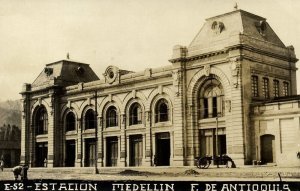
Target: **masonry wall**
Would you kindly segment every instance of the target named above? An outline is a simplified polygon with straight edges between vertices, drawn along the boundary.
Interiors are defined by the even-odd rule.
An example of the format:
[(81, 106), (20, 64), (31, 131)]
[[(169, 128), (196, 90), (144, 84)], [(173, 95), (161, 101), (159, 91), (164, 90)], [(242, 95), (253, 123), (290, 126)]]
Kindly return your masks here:
[(274, 161), (277, 165), (284, 166), (300, 166), (300, 160), (297, 156), (297, 152), (299, 152), (300, 148), (300, 143), (299, 139), (300, 135), (300, 124), (299, 126), (300, 109), (298, 101), (294, 100), (293, 101), (265, 104), (264, 106), (260, 106), (254, 107), (254, 116), (252, 117), (253, 127), (255, 130), (255, 136), (253, 136), (255, 145), (257, 145), (256, 149), (253, 149), (253, 152), (257, 158), (255, 160), (262, 160), (262, 155), (261, 151), (262, 147), (261, 142), (261, 136), (266, 135), (271, 135), (275, 136), (275, 156), (276, 160)]

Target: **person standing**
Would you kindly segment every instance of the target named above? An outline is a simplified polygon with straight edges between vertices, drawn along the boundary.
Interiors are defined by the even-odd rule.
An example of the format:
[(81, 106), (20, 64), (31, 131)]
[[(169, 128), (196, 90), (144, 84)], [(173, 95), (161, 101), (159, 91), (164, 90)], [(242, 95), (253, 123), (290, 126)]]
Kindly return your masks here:
[(2, 153), (0, 161), (0, 167), (2, 171), (3, 171), (5, 163), (4, 162), (4, 155)]
[(4, 162), (1, 158), (0, 163), (0, 168), (2, 172), (4, 168)]

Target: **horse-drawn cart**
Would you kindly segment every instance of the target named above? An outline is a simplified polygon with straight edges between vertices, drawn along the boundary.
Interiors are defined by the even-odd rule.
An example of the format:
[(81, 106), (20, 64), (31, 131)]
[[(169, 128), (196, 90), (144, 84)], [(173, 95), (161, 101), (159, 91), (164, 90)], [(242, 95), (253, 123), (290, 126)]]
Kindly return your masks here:
[(226, 168), (229, 168), (229, 163), (231, 164), (230, 168), (236, 168), (236, 166), (234, 162), (229, 156), (224, 154), (225, 155), (221, 155), (214, 157), (208, 155), (203, 157), (196, 157), (195, 159), (197, 168), (205, 169), (209, 167), (212, 162), (213, 160), (219, 169), (219, 165), (224, 164), (226, 165)]

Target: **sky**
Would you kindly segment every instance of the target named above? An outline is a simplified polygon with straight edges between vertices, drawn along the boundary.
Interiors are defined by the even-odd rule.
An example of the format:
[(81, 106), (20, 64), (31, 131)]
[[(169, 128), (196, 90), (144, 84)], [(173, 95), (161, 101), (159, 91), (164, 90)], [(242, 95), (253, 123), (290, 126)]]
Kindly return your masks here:
[[(264, 17), (286, 46), (291, 45), (295, 47), (296, 55), (300, 56), (300, 1), (296, 0), (163, 0), (78, 0), (21, 0), (0, 0), (0, 101), (20, 99), (23, 83), (32, 83), (46, 65), (66, 58), (68, 52), (71, 59), (89, 64), (101, 80), (105, 69), (110, 65), (114, 65), (122, 69), (134, 71), (142, 71), (146, 68), (154, 68), (169, 65), (169, 59), (171, 58), (173, 46), (178, 45), (188, 46), (201, 28), (207, 18), (232, 11), (236, 2), (238, 4), (238, 8)], [(300, 89), (300, 82), (297, 87)]]

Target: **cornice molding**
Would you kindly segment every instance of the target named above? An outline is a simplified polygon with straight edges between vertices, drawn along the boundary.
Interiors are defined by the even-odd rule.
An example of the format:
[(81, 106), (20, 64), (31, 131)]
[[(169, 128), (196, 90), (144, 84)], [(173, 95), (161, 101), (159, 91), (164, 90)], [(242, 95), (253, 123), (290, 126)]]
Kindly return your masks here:
[(233, 50), (237, 50), (238, 49), (243, 50), (247, 50), (251, 52), (255, 52), (256, 53), (274, 58), (276, 58), (284, 61), (296, 63), (298, 60), (299, 59), (288, 56), (284, 56), (270, 52), (271, 51), (262, 50), (246, 44), (241, 43), (236, 45), (225, 47), (224, 49), (201, 54), (194, 56), (184, 58), (169, 60), (170, 62), (177, 61), (182, 61), (187, 62), (197, 60), (204, 58), (215, 56), (215, 55), (227, 53)]

